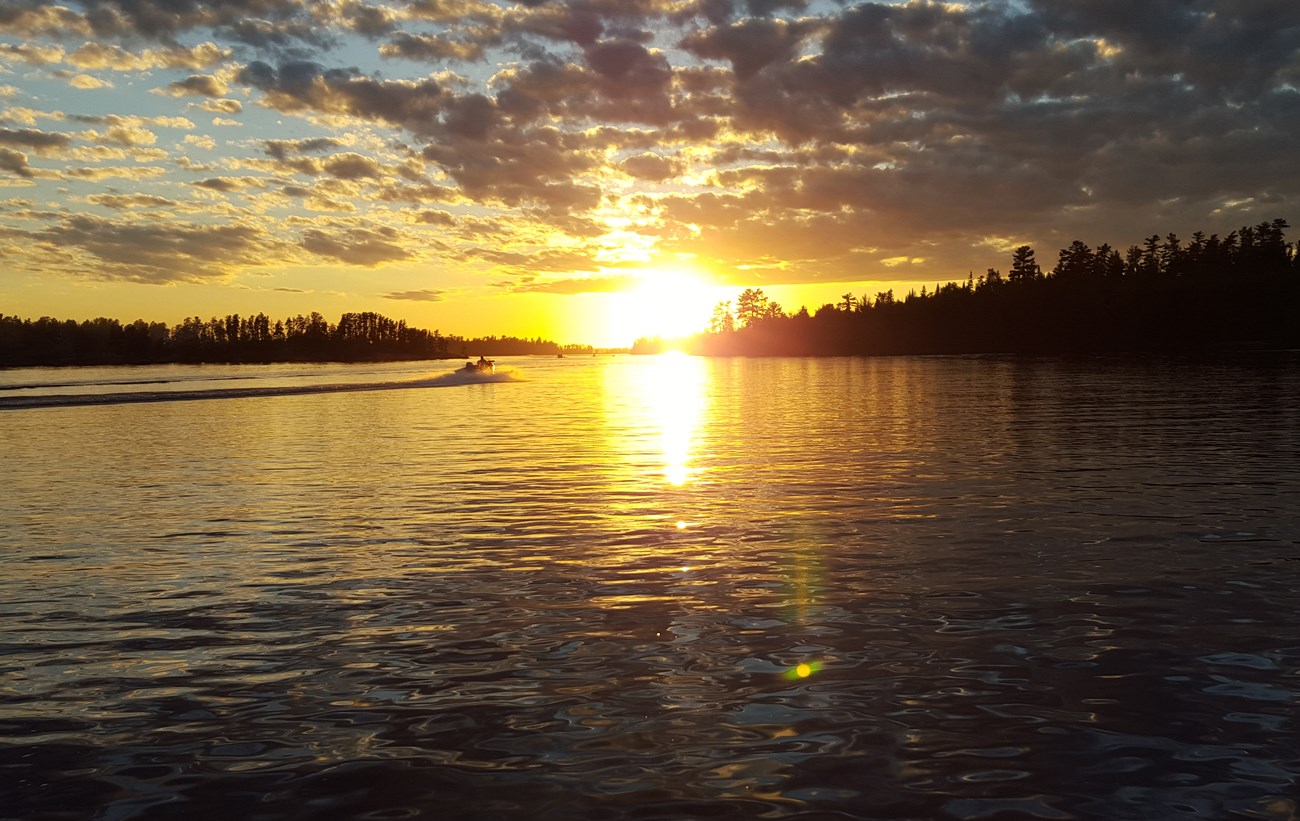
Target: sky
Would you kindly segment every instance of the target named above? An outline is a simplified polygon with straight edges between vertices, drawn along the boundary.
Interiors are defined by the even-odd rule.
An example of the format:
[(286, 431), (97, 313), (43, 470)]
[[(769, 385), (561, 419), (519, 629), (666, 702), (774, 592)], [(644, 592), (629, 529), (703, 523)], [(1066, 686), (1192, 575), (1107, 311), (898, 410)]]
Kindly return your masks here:
[(714, 304), (755, 286), (790, 311), (893, 288), (898, 293), (1007, 266), (1012, 248), (1031, 243), (1045, 269), (1072, 239), (1124, 248), (1154, 233), (1226, 232), (1277, 217), (1300, 220), (1300, 4), (1292, 0), (1035, 0), (957, 3), (802, 0), (0, 0), (0, 314), (177, 322), (185, 316), (377, 312), (446, 334), (540, 336), (562, 342), (628, 346), (637, 336), (682, 333), (706, 326)]

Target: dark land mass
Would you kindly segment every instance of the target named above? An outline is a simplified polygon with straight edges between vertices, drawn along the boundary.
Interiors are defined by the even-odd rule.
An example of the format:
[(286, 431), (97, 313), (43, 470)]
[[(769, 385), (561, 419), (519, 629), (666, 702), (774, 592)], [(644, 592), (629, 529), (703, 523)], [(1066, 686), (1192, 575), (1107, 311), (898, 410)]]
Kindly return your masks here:
[[(1219, 236), (1195, 232), (1186, 243), (1176, 235), (1153, 236), (1122, 254), (1106, 243), (1094, 249), (1078, 240), (1059, 252), (1056, 265), (1045, 273), (1030, 246), (1015, 248), (1007, 275), (991, 267), (985, 274), (897, 298), (891, 289), (870, 297), (845, 294), (840, 302), (789, 314), (755, 287), (716, 307), (710, 330), (684, 340), (641, 339), (632, 348), (633, 353), (655, 353), (672, 345), (696, 354), (773, 356), (1001, 353), (1044, 354), (1300, 347), (1300, 250), (1285, 238), (1286, 220), (1277, 219)], [(457, 357), (595, 353), (591, 346), (561, 345), (539, 338), (446, 336), (373, 313), (346, 313), (334, 324), (318, 313), (274, 321), (261, 312), (254, 316), (192, 317), (175, 326), (147, 321), (27, 319), (0, 314), (0, 366), (190, 363), (348, 362), (444, 359)]]
[(560, 345), (549, 340), (500, 337), (464, 338), (407, 326), (405, 322), (373, 313), (345, 313), (336, 324), (328, 322), (320, 313), (274, 321), (262, 313), (252, 316), (233, 315), (205, 320), (193, 316), (174, 326), (140, 320), (125, 325), (116, 319), (100, 318), (80, 322), (44, 317), (34, 320), (0, 314), (0, 367), (68, 365), (195, 363), (346, 362), (393, 361), (460, 358), (470, 356), (548, 355), (594, 352), (589, 346)]
[[(1173, 234), (1152, 237), (1123, 254), (1105, 244), (1095, 249), (1078, 240), (1060, 252), (1054, 269), (1043, 272), (1030, 245), (1015, 249), (1008, 275), (992, 269), (963, 283), (946, 283), (898, 298), (889, 290), (873, 298), (845, 294), (840, 303), (789, 315), (756, 288), (741, 293), (733, 313), (731, 302), (718, 305), (709, 331), (672, 344), (696, 354), (777, 356), (1002, 353), (1041, 354), (1209, 350), (1227, 348), (1288, 348), (1300, 346), (1300, 251), (1285, 239), (1286, 221), (1280, 219), (1235, 231), (1223, 238), (1198, 232), (1186, 243)], [(642, 339), (633, 347), (633, 353), (652, 353), (670, 346), (667, 341)]]

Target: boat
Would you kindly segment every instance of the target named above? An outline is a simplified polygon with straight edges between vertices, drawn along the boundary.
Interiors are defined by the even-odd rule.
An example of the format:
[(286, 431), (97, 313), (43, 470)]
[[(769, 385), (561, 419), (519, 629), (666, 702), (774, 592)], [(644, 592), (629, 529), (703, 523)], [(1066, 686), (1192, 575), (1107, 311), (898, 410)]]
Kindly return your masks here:
[(460, 369), (461, 372), (474, 373), (495, 373), (495, 361), (480, 356), (478, 362), (466, 362), (465, 366)]

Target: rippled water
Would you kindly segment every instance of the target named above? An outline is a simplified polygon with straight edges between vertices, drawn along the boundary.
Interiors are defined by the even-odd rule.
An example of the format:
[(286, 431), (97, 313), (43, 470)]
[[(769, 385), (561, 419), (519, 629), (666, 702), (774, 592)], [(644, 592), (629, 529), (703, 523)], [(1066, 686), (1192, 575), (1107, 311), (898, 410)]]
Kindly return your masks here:
[[(1294, 818), (1300, 811), (1300, 357), (1280, 353), (1206, 362), (968, 358), (721, 360), (617, 357), (514, 360), (495, 383), (448, 379), (442, 364), (86, 369), (0, 373), (0, 556), (0, 818), (204, 819), (1155, 818)], [(13, 408), (12, 396), (82, 396), (175, 390), (190, 401)], [(248, 388), (288, 386), (302, 391), (263, 396)]]

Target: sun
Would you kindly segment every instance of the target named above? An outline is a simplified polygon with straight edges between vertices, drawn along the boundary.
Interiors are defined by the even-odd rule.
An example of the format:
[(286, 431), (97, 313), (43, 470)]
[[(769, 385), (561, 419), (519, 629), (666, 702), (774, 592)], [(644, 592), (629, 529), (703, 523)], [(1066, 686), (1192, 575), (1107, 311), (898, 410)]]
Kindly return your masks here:
[(722, 297), (721, 290), (693, 273), (675, 269), (652, 269), (644, 271), (632, 288), (615, 295), (609, 318), (612, 331), (627, 339), (628, 345), (636, 339), (657, 337), (667, 339), (685, 337), (707, 329), (714, 307)]

